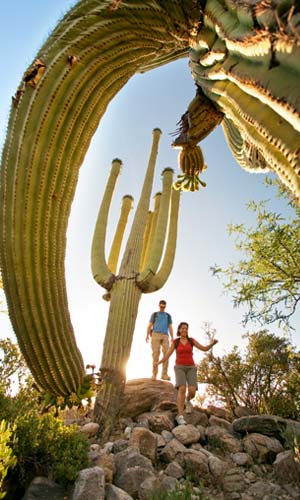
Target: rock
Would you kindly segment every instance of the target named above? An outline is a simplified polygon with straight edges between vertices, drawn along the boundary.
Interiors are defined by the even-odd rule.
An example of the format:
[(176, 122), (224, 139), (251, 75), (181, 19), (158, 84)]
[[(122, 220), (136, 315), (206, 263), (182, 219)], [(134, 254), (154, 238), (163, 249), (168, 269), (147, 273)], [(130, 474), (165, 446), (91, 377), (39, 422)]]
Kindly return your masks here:
[(230, 421), (230, 412), (228, 411), (224, 408), (217, 407), (212, 405), (209, 405), (206, 409), (208, 414), (212, 415), (216, 416), (216, 417)]
[(241, 441), (236, 438), (230, 433), (224, 429), (216, 426), (206, 428), (206, 435), (208, 442), (211, 446), (215, 448), (219, 448), (225, 452), (229, 452), (234, 453), (242, 451), (242, 445)]
[(211, 454), (208, 458), (208, 466), (210, 474), (217, 480), (220, 480), (223, 476), (225, 472), (228, 467), (225, 463), (217, 457)]
[(233, 431), (243, 434), (254, 433), (258, 433), (271, 436), (275, 436), (282, 439), (281, 437), (287, 426), (287, 421), (281, 417), (270, 415), (257, 415), (253, 416), (242, 417), (233, 421)]
[(198, 442), (198, 441), (200, 437), (200, 432), (197, 428), (190, 424), (186, 425), (181, 425), (175, 428), (174, 428), (172, 432), (178, 441), (180, 441), (182, 444), (187, 445)]
[[(239, 469), (235, 468), (231, 468), (224, 475), (222, 483), (224, 491), (228, 493), (237, 492), (241, 492), (245, 490), (246, 488), (246, 483), (244, 478)], [(259, 497), (262, 499), (263, 497), (264, 496)]]
[(94, 452), (90, 452), (89, 456), (90, 460), (92, 466), (96, 466), (101, 467), (104, 472), (105, 478), (105, 482), (108, 483), (112, 483), (113, 479), (116, 469), (115, 465), (114, 456), (112, 453), (108, 454), (106, 453), (102, 450)]
[(161, 460), (168, 463), (173, 461), (177, 459), (183, 454), (184, 454), (187, 449), (186, 447), (175, 438), (174, 438), (166, 444), (166, 445), (161, 451), (160, 456)]
[(161, 490), (161, 482), (159, 478), (154, 476), (145, 479), (141, 484), (139, 490), (138, 496), (139, 500), (148, 500), (150, 496), (157, 493), (158, 495)]
[(105, 500), (133, 500), (133, 497), (132, 497), (127, 493), (123, 490), (114, 485), (110, 484), (106, 484), (105, 487)]
[(247, 492), (253, 498), (258, 500), (265, 499), (285, 499), (284, 492), (280, 486), (275, 484), (271, 482), (268, 483), (264, 481), (258, 481), (250, 486)]
[(89, 437), (96, 435), (99, 429), (99, 424), (98, 424), (94, 422), (90, 422), (80, 427), (79, 432), (80, 432), (88, 436)]
[(184, 413), (184, 417), (187, 423), (194, 425), (194, 426), (201, 425), (205, 428), (208, 424), (208, 417), (204, 411), (196, 407), (194, 407), (192, 413)]
[(64, 500), (65, 497), (63, 488), (51, 480), (47, 478), (43, 477), (36, 477), (30, 484), (25, 494), (22, 499), (23, 500)]
[(170, 463), (169, 463), (165, 469), (165, 474), (171, 477), (178, 479), (182, 478), (184, 474), (184, 471), (182, 467), (175, 461)]
[(165, 441), (166, 443), (173, 439), (174, 437), (172, 433), (172, 432), (167, 431), (163, 430), (161, 433), (161, 435)]
[(105, 478), (103, 470), (98, 466), (90, 468), (80, 471), (79, 476), (75, 483), (75, 488), (71, 500), (104, 500), (105, 496)]
[(121, 404), (120, 415), (133, 418), (145, 412), (151, 411), (161, 403), (167, 404), (166, 402), (171, 403), (176, 405), (176, 391), (173, 385), (169, 382), (157, 380), (153, 381), (145, 378), (146, 379), (138, 379), (127, 381)]
[(222, 418), (217, 417), (213, 415), (211, 415), (209, 419), (209, 425), (212, 426), (216, 426), (224, 428), (227, 432), (232, 433), (233, 433), (233, 428), (232, 423), (231, 423), (226, 420)]
[(231, 457), (234, 463), (240, 466), (244, 466), (249, 465), (252, 461), (248, 454), (243, 452), (236, 452), (238, 453), (233, 453), (232, 452)]
[(129, 445), (137, 448), (141, 454), (150, 459), (154, 465), (156, 461), (157, 457), (157, 439), (154, 433), (147, 429), (143, 428), (134, 428), (130, 437), (129, 441)]
[(300, 482), (300, 466), (298, 461), (296, 462), (294, 453), (290, 450), (284, 451), (278, 454), (273, 464), (275, 474), (280, 483), (284, 484), (285, 483), (295, 482), (298, 483)]
[(256, 433), (252, 433), (247, 436), (243, 439), (243, 445), (246, 452), (252, 457), (254, 461), (261, 463), (273, 463), (275, 459), (277, 454), (283, 451), (283, 448), (281, 444), (276, 438)]
[(120, 439), (114, 442), (112, 450), (115, 454), (120, 452), (124, 450), (128, 447), (128, 440), (126, 439)]
[(189, 449), (179, 458), (179, 463), (184, 469), (187, 475), (195, 480), (201, 481), (205, 484), (207, 484), (211, 481), (211, 477), (208, 465), (208, 458), (205, 454), (200, 451)]
[(123, 451), (116, 454), (115, 457), (116, 472), (115, 477), (115, 484), (122, 488), (122, 486), (118, 484), (118, 480), (123, 474), (128, 469), (132, 469), (136, 467), (142, 468), (151, 472), (154, 472), (153, 466), (150, 460), (146, 457), (140, 454), (138, 450), (132, 447), (128, 447), (127, 449)]
[(148, 417), (148, 421), (149, 429), (154, 432), (160, 433), (165, 430), (166, 431), (171, 431), (174, 427), (174, 423), (173, 419), (170, 414), (156, 413), (154, 414), (153, 414)]
[(120, 488), (126, 491), (127, 493), (135, 498), (138, 498), (138, 494), (140, 489), (141, 484), (147, 479), (151, 478), (156, 479), (154, 473), (147, 469), (141, 466), (133, 466), (135, 467), (130, 467), (123, 472), (116, 480), (116, 485)]

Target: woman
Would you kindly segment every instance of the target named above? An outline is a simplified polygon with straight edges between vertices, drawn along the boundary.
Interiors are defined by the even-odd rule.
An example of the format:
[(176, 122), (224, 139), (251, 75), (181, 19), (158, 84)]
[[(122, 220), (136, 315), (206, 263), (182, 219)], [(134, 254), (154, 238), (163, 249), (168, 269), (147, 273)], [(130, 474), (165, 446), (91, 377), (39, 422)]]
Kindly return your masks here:
[[(212, 348), (219, 341), (215, 339), (209, 345), (205, 346), (202, 345), (194, 339), (188, 336), (188, 331), (189, 325), (185, 322), (181, 322), (178, 327), (177, 332), (177, 339), (173, 340), (170, 348), (160, 361), (156, 362), (157, 365), (166, 361), (167, 361), (176, 348), (176, 360), (174, 370), (175, 370), (176, 386), (178, 390), (177, 402), (178, 412), (176, 420), (179, 425), (186, 424), (183, 415), (184, 406), (186, 406), (186, 412), (189, 413), (192, 411), (192, 405), (189, 401), (194, 398), (197, 388), (197, 369), (194, 362), (192, 350), (194, 346), (205, 352)], [(186, 396), (186, 386), (188, 386), (188, 391)]]

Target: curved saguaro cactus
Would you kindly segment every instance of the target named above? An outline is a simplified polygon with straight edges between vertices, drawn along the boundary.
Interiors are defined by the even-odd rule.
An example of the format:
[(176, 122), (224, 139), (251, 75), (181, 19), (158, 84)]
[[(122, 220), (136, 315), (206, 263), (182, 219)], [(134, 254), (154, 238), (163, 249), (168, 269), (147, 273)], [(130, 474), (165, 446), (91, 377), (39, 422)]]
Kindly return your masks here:
[[(19, 86), (13, 99), (1, 164), (0, 194), (1, 232), (0, 245), (3, 282), (11, 320), (22, 351), (38, 383), (55, 394), (64, 395), (77, 389), (84, 375), (83, 363), (77, 347), (68, 310), (64, 268), (67, 224), (79, 171), (92, 137), (109, 102), (135, 72), (149, 70), (188, 54), (189, 48), (192, 74), (198, 86), (200, 102), (194, 106), (188, 116), (182, 131), (188, 141), (181, 146), (187, 150), (210, 132), (221, 120), (232, 151), (239, 163), (250, 170), (269, 169), (277, 173), (285, 184), (299, 197), (300, 161), (300, 97), (299, 74), (300, 70), (299, 13), (297, 0), (279, 0), (275, 2), (236, 0), (142, 0), (111, 1), (80, 0), (64, 17), (46, 41)], [(188, 162), (195, 162), (195, 154), (187, 154)], [(195, 176), (202, 172), (197, 164), (193, 166)]]
[[(172, 189), (173, 169), (167, 168), (162, 173), (163, 186), (157, 218), (152, 236), (146, 236), (150, 199), (159, 141), (161, 134), (160, 129), (154, 129), (151, 152), (140, 198), (136, 211), (118, 274), (114, 274), (105, 260), (105, 229), (114, 186), (119, 170), (118, 166), (113, 162), (110, 175), (99, 211), (92, 246), (92, 271), (95, 280), (109, 291), (110, 306), (100, 370), (101, 376), (101, 385), (97, 396), (95, 408), (95, 417), (101, 425), (103, 435), (108, 435), (118, 414), (119, 405), (126, 378), (126, 366), (130, 352), (139, 302), (142, 293), (157, 290), (164, 285), (172, 269), (175, 253), (180, 193)], [(121, 233), (119, 239), (116, 232), (119, 250), (125, 226), (121, 223)], [(142, 265), (145, 246), (149, 249), (149, 256)], [(165, 253), (163, 249), (168, 226), (168, 241)], [(114, 259), (114, 267), (117, 268), (118, 253), (116, 251)], [(158, 273), (156, 272), (162, 259), (162, 263)], [(169, 212), (170, 202), (172, 206), (170, 217)]]

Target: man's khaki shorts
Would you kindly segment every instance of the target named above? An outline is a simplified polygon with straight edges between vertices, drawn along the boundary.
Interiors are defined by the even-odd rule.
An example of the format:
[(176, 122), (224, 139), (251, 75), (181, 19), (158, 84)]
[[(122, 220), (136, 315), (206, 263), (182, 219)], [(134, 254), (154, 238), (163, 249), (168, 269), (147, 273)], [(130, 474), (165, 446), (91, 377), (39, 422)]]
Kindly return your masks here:
[(176, 383), (175, 384), (176, 389), (180, 386), (187, 386), (185, 385), (197, 387), (197, 367), (194, 365), (175, 365), (174, 367)]

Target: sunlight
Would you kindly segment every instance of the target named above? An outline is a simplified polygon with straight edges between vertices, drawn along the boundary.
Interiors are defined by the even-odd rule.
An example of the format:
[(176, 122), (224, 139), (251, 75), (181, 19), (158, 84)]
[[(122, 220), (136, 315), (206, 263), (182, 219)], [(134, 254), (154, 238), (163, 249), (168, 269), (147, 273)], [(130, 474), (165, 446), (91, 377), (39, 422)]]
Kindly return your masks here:
[(127, 380), (142, 378), (150, 378), (152, 374), (152, 364), (150, 356), (144, 357), (140, 355), (134, 354), (132, 353), (126, 367), (126, 374)]

